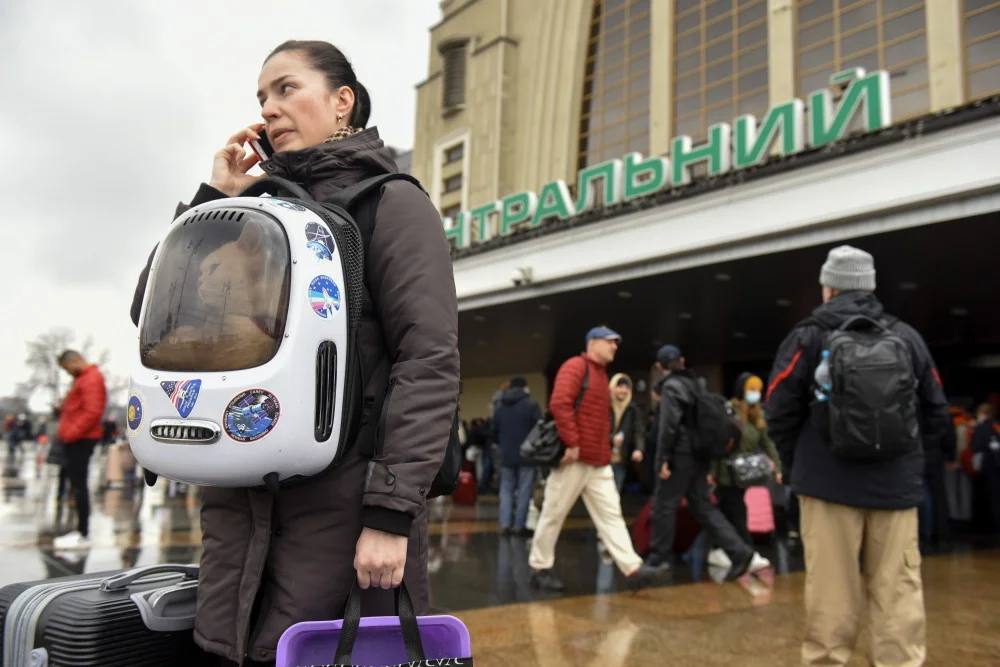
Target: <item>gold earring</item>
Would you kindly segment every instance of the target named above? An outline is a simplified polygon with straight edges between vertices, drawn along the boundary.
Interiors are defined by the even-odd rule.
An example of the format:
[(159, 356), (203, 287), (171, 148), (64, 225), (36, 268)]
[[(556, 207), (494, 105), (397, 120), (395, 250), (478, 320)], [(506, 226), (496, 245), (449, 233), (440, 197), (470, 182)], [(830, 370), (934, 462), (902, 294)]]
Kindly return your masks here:
[(339, 123), (343, 118), (343, 114), (338, 114), (337, 118)]

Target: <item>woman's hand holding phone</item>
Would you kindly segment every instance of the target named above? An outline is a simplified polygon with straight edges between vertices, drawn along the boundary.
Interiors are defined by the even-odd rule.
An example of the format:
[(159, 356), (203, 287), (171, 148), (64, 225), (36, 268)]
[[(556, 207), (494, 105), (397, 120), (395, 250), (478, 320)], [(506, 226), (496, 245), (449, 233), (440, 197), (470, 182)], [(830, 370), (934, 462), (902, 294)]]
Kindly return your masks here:
[(262, 177), (246, 174), (252, 167), (261, 161), (254, 151), (245, 151), (244, 144), (250, 137), (258, 138), (265, 127), (263, 123), (257, 123), (241, 130), (229, 138), (225, 147), (220, 150), (215, 154), (210, 182), (210, 186), (230, 196), (237, 196), (255, 181)]

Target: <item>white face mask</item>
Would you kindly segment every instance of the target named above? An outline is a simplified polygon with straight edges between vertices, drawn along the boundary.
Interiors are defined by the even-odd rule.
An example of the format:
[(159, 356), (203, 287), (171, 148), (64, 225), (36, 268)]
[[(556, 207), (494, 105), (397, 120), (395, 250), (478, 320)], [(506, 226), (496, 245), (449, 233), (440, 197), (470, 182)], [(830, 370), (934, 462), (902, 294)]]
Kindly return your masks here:
[(756, 404), (760, 402), (761, 398), (761, 392), (746, 392), (745, 397), (746, 401), (751, 404)]

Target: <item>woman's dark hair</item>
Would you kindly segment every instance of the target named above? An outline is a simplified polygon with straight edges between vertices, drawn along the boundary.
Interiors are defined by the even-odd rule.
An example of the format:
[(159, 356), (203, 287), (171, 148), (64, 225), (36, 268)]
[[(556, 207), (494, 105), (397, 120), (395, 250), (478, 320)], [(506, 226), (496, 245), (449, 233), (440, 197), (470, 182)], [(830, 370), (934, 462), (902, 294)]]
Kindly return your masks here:
[(314, 40), (303, 41), (299, 40), (288, 40), (277, 47), (265, 58), (265, 63), (276, 54), (287, 51), (297, 51), (306, 55), (313, 68), (324, 73), (331, 91), (346, 85), (354, 93), (355, 101), (348, 124), (352, 127), (365, 128), (369, 120), (371, 109), (371, 101), (367, 90), (358, 80), (351, 64), (343, 53), (335, 46), (326, 42)]

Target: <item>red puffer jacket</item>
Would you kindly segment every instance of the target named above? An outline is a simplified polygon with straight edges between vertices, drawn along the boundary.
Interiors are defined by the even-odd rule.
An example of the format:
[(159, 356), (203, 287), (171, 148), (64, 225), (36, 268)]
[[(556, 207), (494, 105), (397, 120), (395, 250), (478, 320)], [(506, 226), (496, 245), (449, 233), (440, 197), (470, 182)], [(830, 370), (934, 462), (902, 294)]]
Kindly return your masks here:
[(106, 405), (106, 387), (104, 377), (96, 365), (92, 365), (82, 372), (75, 380), (62, 405), (58, 433), (58, 438), (66, 444), (86, 439), (100, 440), (103, 435), (102, 419)]
[[(580, 449), (579, 461), (595, 466), (609, 465), (611, 455), (610, 442), (611, 418), (609, 381), (605, 367), (582, 354), (566, 361), (558, 371), (549, 404), (560, 437), (567, 447)], [(578, 409), (574, 405), (589, 364), (588, 386)]]

